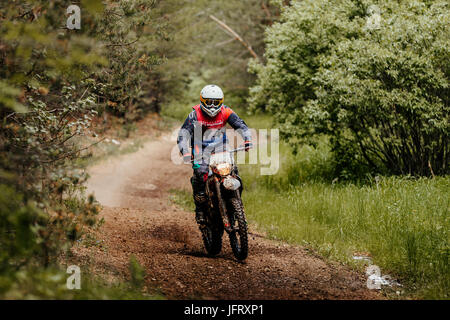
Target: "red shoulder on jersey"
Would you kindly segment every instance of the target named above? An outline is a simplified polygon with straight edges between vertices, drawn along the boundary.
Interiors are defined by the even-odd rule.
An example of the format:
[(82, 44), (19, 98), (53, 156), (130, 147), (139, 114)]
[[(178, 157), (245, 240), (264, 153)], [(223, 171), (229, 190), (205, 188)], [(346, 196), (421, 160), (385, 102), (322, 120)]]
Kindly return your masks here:
[(225, 126), (227, 122), (229, 116), (233, 113), (232, 109), (223, 105), (220, 111), (216, 116), (212, 118), (205, 115), (203, 111), (201, 110), (201, 106), (200, 104), (195, 106), (192, 108), (196, 111), (197, 121), (203, 126), (212, 129), (219, 129)]

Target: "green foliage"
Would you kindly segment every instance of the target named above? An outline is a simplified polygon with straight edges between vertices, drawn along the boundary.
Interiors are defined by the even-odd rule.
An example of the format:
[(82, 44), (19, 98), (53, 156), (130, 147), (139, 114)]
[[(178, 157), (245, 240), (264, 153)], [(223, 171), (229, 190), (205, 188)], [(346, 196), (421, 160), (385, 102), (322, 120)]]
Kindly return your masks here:
[(379, 27), (371, 28), (368, 21), (374, 18), (367, 1), (346, 0), (334, 1), (321, 0), (317, 1), (294, 1), (291, 6), (284, 8), (280, 22), (267, 29), (266, 65), (252, 63), (249, 68), (258, 75), (257, 85), (251, 88), (251, 105), (256, 109), (264, 109), (274, 114), (284, 136), (293, 144), (299, 146), (306, 142), (314, 145), (322, 134), (329, 135), (337, 171), (345, 178), (357, 177), (369, 172), (421, 175), (442, 174), (448, 173), (449, 133), (449, 76), (448, 61), (449, 53), (448, 22), (448, 3), (443, 1), (425, 2), (407, 2), (377, 1), (381, 17)]
[(207, 84), (214, 83), (222, 87), (225, 95), (225, 102), (228, 106), (247, 108), (245, 98), (248, 93), (248, 86), (254, 83), (255, 77), (247, 72), (247, 65), (252, 56), (246, 48), (228, 32), (221, 28), (209, 15), (213, 15), (225, 23), (246, 41), (258, 55), (262, 56), (264, 50), (263, 35), (265, 26), (269, 25), (277, 19), (278, 8), (272, 5), (266, 0), (236, 1), (204, 0), (199, 1), (177, 0), (163, 1), (158, 5), (164, 18), (170, 21), (168, 31), (171, 36), (172, 41), (161, 44), (161, 49), (166, 53), (167, 63), (161, 66), (161, 72), (164, 76), (161, 83), (165, 88), (164, 107), (161, 111), (165, 115), (170, 115), (180, 118), (186, 118), (182, 114), (184, 110), (190, 111), (185, 105), (191, 106), (198, 103), (200, 90)]
[[(67, 0), (45, 1), (25, 1), (1, 2), (0, 7), (0, 207), (0, 277), (13, 278), (24, 272), (24, 282), (29, 282), (30, 269), (45, 273), (40, 267), (48, 267), (56, 264), (57, 257), (82, 235), (86, 229), (96, 227), (99, 207), (94, 198), (84, 196), (83, 182), (88, 178), (77, 162), (87, 148), (80, 144), (81, 137), (90, 134), (91, 121), (102, 111), (108, 109), (121, 116), (128, 115), (125, 120), (134, 120), (138, 107), (153, 108), (143, 98), (143, 91), (148, 89), (148, 85), (156, 76), (149, 72), (151, 67), (160, 63), (154, 51), (161, 32), (153, 32), (158, 28), (163, 29), (164, 24), (152, 19), (152, 4), (147, 1), (81, 1), (81, 30), (66, 30), (66, 8), (73, 3)], [(153, 91), (145, 96), (157, 96)]]
[(45, 230), (45, 226), (47, 219), (36, 207), (28, 203), (23, 206), (23, 196), (15, 192), (13, 188), (5, 185), (0, 185), (0, 273), (8, 269), (12, 266), (19, 267), (23, 260), (41, 254), (41, 247), (39, 246), (40, 238), (39, 233)]
[(92, 119), (96, 114), (96, 96), (90, 91), (93, 82), (87, 77), (107, 64), (95, 42), (83, 33), (73, 34), (61, 31), (60, 10), (69, 6), (69, 1), (23, 1), (19, 3), (2, 3), (2, 23), (0, 27), (0, 102), (0, 115), (2, 123), (0, 130), (0, 170), (4, 173), (0, 177), (0, 186), (7, 197), (2, 197), (2, 223), (0, 233), (8, 236), (9, 241), (2, 239), (3, 269), (20, 267), (32, 262), (47, 266), (59, 253), (80, 236), (84, 225), (93, 227), (98, 209), (93, 200), (87, 201), (78, 195), (86, 176), (71, 163), (80, 155), (82, 148), (76, 143), (75, 138), (86, 133)]
[(66, 284), (67, 278), (69, 275), (62, 270), (54, 268), (40, 269), (27, 268), (14, 273), (4, 274), (0, 274), (0, 298), (9, 300), (26, 299), (43, 299), (50, 300), (54, 299), (63, 300), (85, 300), (89, 299), (96, 300), (146, 300), (165, 299), (157, 292), (153, 292), (146, 289), (136, 288), (129, 282), (116, 282), (108, 283), (100, 278), (90, 276), (82, 272), (81, 275), (81, 286), (80, 290), (68, 290)]
[(34, 200), (25, 200), (24, 195), (16, 191), (13, 187), (0, 184), (0, 228), (1, 232), (0, 243), (0, 273), (10, 269), (15, 270), (30, 264), (48, 266), (54, 261), (61, 251), (68, 248), (70, 242), (79, 239), (83, 233), (85, 228), (91, 228), (97, 225), (98, 206), (92, 197), (87, 201), (83, 198), (72, 196), (67, 196), (63, 203), (59, 205), (54, 204), (51, 209)]
[(127, 122), (137, 120), (143, 113), (151, 111), (159, 112), (161, 96), (165, 92), (160, 86), (160, 71), (154, 68), (164, 62), (163, 52), (158, 49), (161, 44), (169, 39), (165, 31), (168, 22), (161, 19), (156, 7), (157, 1), (137, 1), (119, 0), (121, 1), (108, 2), (104, 11), (89, 27), (96, 38), (104, 44), (106, 57), (110, 64), (95, 76), (97, 93), (100, 101), (106, 110), (118, 116), (124, 117)]

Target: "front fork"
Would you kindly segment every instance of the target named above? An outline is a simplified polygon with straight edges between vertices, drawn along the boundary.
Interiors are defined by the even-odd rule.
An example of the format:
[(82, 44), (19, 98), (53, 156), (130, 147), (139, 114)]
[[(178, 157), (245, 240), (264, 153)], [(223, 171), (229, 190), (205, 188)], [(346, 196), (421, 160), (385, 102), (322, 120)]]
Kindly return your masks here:
[(218, 201), (219, 210), (221, 215), (225, 231), (230, 234), (233, 230), (230, 224), (229, 218), (227, 214), (226, 206), (222, 197), (221, 190), (220, 182), (217, 176), (214, 176), (214, 182), (216, 189), (216, 193)]

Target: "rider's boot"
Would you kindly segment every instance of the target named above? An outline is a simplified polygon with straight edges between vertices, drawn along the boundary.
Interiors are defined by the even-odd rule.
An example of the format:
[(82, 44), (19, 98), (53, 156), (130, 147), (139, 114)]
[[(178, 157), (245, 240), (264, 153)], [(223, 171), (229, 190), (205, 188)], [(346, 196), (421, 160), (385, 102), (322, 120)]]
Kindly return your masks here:
[(205, 225), (206, 223), (205, 216), (207, 200), (206, 198), (206, 194), (202, 192), (198, 194), (194, 194), (194, 200), (196, 208), (195, 207), (196, 221), (199, 225)]

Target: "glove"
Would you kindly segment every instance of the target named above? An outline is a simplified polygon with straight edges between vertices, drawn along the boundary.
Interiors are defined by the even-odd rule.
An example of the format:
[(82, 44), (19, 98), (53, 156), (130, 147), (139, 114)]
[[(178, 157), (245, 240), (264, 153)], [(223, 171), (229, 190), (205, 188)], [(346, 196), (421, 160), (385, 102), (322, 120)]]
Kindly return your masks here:
[(253, 145), (252, 144), (250, 141), (245, 141), (244, 145), (245, 149), (245, 151), (247, 151), (252, 148)]
[(183, 163), (188, 164), (190, 164), (192, 159), (191, 154), (186, 154), (184, 155), (183, 156)]

